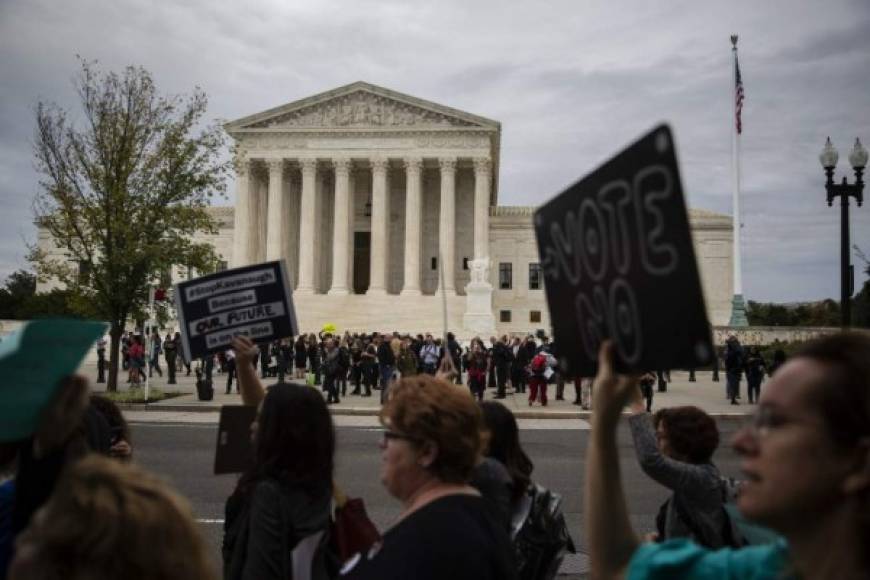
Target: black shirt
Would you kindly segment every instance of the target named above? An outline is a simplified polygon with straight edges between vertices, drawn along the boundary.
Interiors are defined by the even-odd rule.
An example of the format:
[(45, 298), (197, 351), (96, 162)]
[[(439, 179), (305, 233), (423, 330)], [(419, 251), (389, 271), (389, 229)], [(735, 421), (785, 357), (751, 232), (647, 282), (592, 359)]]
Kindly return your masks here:
[(505, 525), (487, 501), (480, 497), (467, 495), (451, 495), (440, 498), (421, 508), (384, 534), (382, 543), (365, 554), (353, 557), (345, 566), (345, 577), (354, 580), (510, 580), (518, 578), (512, 548)]
[(378, 362), (382, 365), (391, 366), (395, 366), (395, 357), (391, 347), (389, 343), (383, 342), (378, 346), (377, 351)]

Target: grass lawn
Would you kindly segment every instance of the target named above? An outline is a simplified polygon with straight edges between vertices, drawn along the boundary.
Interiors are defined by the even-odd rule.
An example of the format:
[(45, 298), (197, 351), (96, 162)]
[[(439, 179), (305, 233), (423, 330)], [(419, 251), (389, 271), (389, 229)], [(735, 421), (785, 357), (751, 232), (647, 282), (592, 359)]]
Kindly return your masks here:
[[(117, 403), (141, 403), (146, 402), (144, 399), (144, 388), (140, 387), (134, 387), (123, 391), (113, 392), (106, 391), (97, 393)], [(184, 393), (173, 391), (166, 391), (156, 388), (150, 388), (147, 402), (150, 403), (183, 395)]]

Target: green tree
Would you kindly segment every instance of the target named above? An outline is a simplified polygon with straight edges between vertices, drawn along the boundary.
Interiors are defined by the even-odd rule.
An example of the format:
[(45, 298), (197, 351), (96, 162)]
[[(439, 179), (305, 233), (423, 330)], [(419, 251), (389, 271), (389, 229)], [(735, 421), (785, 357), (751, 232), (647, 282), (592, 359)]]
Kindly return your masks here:
[[(130, 65), (120, 73), (99, 71), (96, 64), (81, 60), (81, 71), (73, 81), (82, 105), (81, 127), (74, 126), (67, 112), (55, 105), (39, 102), (36, 111), (35, 159), (42, 178), (34, 206), (37, 223), (48, 230), (57, 245), (66, 252), (70, 260), (56, 260), (34, 248), (31, 256), (40, 277), (56, 277), (74, 296), (73, 303), (88, 303), (101, 319), (109, 321), (111, 339), (108, 390), (116, 391), (120, 340), (126, 322), (146, 304), (149, 286), (174, 264), (185, 263), (205, 272), (215, 268), (216, 258), (210, 245), (192, 242), (197, 232), (214, 233), (216, 226), (206, 210), (213, 195), (223, 194), (229, 162), (221, 159), (225, 138), (219, 125), (201, 123), (207, 106), (207, 96), (197, 88), (188, 96), (160, 96), (148, 70)], [(79, 266), (87, 275), (79, 276)]]
[[(870, 328), (870, 278), (864, 282), (860, 291), (853, 297), (852, 320), (854, 327)], [(863, 252), (858, 251), (858, 255), (865, 262), (865, 274), (870, 277), (870, 261)]]
[(24, 302), (19, 311), (19, 318), (24, 320), (59, 317), (72, 318), (100, 318), (100, 313), (91, 306), (89, 302), (80, 300), (80, 296), (67, 289), (55, 288), (48, 292), (35, 293)]
[(36, 275), (25, 270), (18, 270), (7, 277), (4, 288), (0, 289), (0, 319), (22, 319), (21, 310), (26, 301), (35, 294), (36, 284)]
[(757, 326), (798, 326), (821, 327), (835, 327), (840, 325), (840, 307), (837, 301), (830, 299), (802, 304), (790, 307), (785, 305), (773, 303), (762, 303), (749, 301), (747, 313), (750, 325)]

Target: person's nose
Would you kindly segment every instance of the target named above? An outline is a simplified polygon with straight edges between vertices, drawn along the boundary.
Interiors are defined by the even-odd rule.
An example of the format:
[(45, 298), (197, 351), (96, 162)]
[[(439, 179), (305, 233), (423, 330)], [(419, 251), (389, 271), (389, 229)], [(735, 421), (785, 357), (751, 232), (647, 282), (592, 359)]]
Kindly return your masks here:
[(732, 436), (731, 445), (735, 452), (743, 456), (749, 456), (756, 455), (758, 451), (758, 435), (756, 430), (750, 425), (746, 425), (740, 429)]

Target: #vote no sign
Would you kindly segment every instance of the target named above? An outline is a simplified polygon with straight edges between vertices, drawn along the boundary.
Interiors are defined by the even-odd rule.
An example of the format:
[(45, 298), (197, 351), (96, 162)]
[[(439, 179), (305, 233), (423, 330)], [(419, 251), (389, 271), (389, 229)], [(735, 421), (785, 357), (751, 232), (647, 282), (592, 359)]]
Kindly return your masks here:
[(710, 324), (707, 318), (671, 130), (662, 124), (537, 210), (533, 218), (560, 367), (570, 375), (593, 376), (597, 369), (598, 347), (605, 338), (614, 341), (617, 371), (640, 371), (695, 367), (710, 363), (713, 353)]
[(226, 349), (236, 336), (244, 335), (257, 342), (266, 342), (298, 334), (297, 324), (284, 261), (274, 261), (224, 271), (181, 283), (175, 284), (175, 296), (184, 351), (188, 360)]

